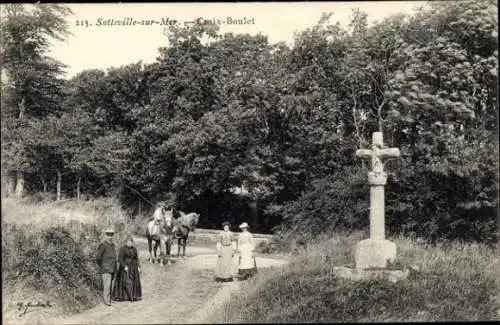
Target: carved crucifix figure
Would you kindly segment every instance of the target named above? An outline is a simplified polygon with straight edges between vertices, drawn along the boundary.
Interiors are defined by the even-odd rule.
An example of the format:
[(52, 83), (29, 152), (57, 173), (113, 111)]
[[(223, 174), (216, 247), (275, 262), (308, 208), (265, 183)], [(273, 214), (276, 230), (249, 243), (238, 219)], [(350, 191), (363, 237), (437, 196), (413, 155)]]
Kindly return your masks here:
[(387, 176), (383, 169), (382, 158), (398, 157), (400, 154), (399, 148), (384, 148), (383, 141), (383, 136), (382, 132), (374, 132), (372, 138), (372, 149), (361, 149), (357, 150), (356, 155), (362, 158), (371, 158), (372, 167), (372, 171), (368, 172), (368, 179), (370, 186), (370, 239), (385, 239), (385, 208), (384, 187), (386, 184)]

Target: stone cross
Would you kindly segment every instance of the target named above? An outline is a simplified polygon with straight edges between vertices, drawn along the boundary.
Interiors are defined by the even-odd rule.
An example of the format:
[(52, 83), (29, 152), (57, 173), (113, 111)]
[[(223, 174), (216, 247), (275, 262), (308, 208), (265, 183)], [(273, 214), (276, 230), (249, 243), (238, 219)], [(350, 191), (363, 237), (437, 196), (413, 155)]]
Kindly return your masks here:
[(382, 158), (398, 157), (400, 154), (399, 148), (384, 148), (382, 132), (374, 132), (372, 136), (372, 149), (360, 149), (355, 153), (358, 157), (371, 159), (372, 170), (368, 174), (368, 179), (370, 186), (370, 239), (363, 240), (357, 244), (355, 254), (356, 268), (385, 268), (387, 261), (395, 259), (396, 253), (396, 248), (395, 244), (385, 239), (385, 208), (384, 187), (386, 184), (387, 176), (383, 169)]
[(383, 136), (382, 132), (374, 132), (372, 136), (372, 149), (361, 149), (357, 150), (356, 155), (362, 158), (371, 158), (372, 171), (368, 172), (368, 181), (370, 185), (370, 238), (375, 239), (385, 239), (385, 208), (384, 187), (386, 184), (387, 176), (383, 169), (383, 164), (381, 158), (399, 157), (400, 153), (399, 148), (384, 148), (383, 143)]

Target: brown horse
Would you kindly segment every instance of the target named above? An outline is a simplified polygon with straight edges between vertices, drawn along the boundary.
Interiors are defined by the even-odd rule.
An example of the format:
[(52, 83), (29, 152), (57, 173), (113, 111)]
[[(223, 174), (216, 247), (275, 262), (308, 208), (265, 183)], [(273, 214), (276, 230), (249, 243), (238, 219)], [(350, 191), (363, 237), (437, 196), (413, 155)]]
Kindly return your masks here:
[(180, 211), (180, 217), (175, 220), (172, 235), (173, 233), (173, 238), (178, 240), (177, 247), (178, 245), (178, 250), (177, 257), (179, 258), (180, 254), (181, 246), (183, 250), (183, 256), (181, 257), (185, 258), (185, 254), (187, 239), (190, 231), (194, 231), (199, 221), (199, 214), (194, 212), (186, 214)]

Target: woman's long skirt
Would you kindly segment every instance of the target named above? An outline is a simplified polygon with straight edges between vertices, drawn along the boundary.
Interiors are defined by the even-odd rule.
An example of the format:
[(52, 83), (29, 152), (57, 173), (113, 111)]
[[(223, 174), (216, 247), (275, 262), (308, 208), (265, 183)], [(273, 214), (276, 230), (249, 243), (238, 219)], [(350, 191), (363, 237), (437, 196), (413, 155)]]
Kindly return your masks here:
[(117, 273), (115, 280), (112, 296), (114, 301), (134, 301), (141, 300), (142, 296), (142, 291), (140, 279), (140, 274), (137, 268), (130, 268), (127, 273), (121, 266)]
[(227, 246), (222, 246), (221, 251), (221, 255), (218, 259), (216, 267), (215, 274), (216, 279), (221, 280), (228, 280), (232, 279), (233, 275), (233, 269), (232, 265), (233, 257), (232, 259), (233, 252), (233, 248), (231, 244)]
[(257, 271), (256, 261), (254, 257), (253, 258), (252, 248), (249, 246), (245, 245), (241, 247), (240, 248), (240, 253), (238, 273), (240, 276), (245, 278), (253, 275), (258, 272)]

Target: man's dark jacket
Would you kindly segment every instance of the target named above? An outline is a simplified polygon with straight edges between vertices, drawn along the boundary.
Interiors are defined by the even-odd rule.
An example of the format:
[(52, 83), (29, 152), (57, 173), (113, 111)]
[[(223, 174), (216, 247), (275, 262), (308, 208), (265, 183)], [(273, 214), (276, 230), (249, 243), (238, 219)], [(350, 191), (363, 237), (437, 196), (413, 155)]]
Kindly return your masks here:
[(103, 241), (99, 246), (98, 249), (96, 261), (100, 269), (100, 273), (115, 273), (117, 266), (117, 259), (115, 247), (114, 243), (111, 243), (107, 241)]

